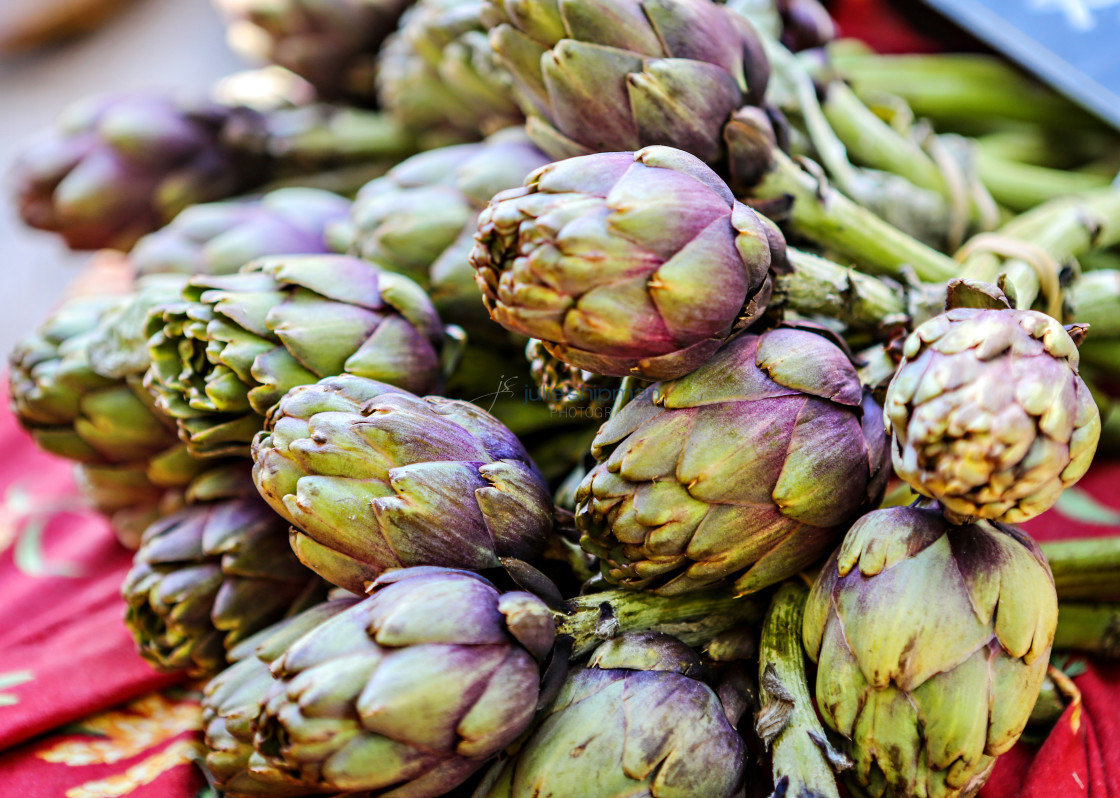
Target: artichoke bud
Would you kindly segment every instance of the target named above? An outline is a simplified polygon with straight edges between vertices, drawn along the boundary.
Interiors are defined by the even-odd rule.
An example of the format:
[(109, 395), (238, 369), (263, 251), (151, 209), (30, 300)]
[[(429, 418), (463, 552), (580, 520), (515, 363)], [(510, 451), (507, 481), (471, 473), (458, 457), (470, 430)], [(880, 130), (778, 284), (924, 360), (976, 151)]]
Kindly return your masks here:
[(585, 550), (599, 557), (604, 578), (617, 584), (671, 595), (693, 591), (726, 581), (743, 595), (787, 579), (825, 555), (855, 518), (881, 500), (889, 473), (887, 444), (879, 408), (860, 384), (853, 361), (841, 341), (817, 326), (784, 324), (760, 335), (745, 333), (732, 339), (708, 363), (685, 377), (651, 385), (600, 428), (591, 450), (599, 463), (586, 475), (576, 493), (576, 518)]
[(261, 495), (294, 526), (291, 542), (302, 562), (335, 584), (362, 594), (366, 584), (391, 568), (434, 565), (479, 570), (499, 567), (503, 556), (526, 560), (541, 552), (552, 526), (552, 504), (547, 485), (516, 437), (495, 418), (471, 403), (437, 397), (421, 398), (385, 384), (347, 375), (295, 389), (282, 399), (253, 445), (254, 477)]
[(345, 220), (351, 205), (346, 199), (327, 191), (303, 187), (277, 189), (258, 198), (226, 201), (191, 206), (178, 215), (169, 225), (140, 239), (131, 254), (131, 260), (139, 275), (162, 273), (186, 274), (232, 274), (254, 259), (273, 255), (316, 254), (329, 252), (324, 236), (328, 226)]
[(152, 367), (147, 380), (160, 409), (177, 420), (180, 435), (196, 455), (243, 454), (271, 408), (290, 388), (342, 373), (358, 374), (423, 392), (435, 387), (439, 378), (439, 356), (443, 327), (430, 301), (416, 283), (356, 258), (334, 255), (297, 255), (259, 259), (235, 275), (197, 276), (188, 282), (181, 301), (156, 308), (148, 317), (147, 330)]
[(692, 675), (701, 662), (695, 653), (677, 639), (656, 632), (623, 635), (600, 646), (587, 666), (570, 672), (555, 702), (546, 709), (517, 753), (506, 762), (483, 798), (531, 798), (538, 795), (577, 796), (584, 798), (612, 798), (641, 795), (656, 798), (685, 795), (701, 798), (730, 798), (741, 795), (747, 778), (746, 749), (742, 739), (728, 720), (717, 692)]
[(857, 521), (819, 575), (806, 605), (803, 629), (805, 650), (817, 664), (816, 703), (826, 724), (838, 733), (855, 764), (850, 777), (871, 796), (974, 796), (990, 773), (996, 756), (1010, 749), (1024, 729), (1046, 673), (1058, 612), (1053, 579), (1039, 547), (1019, 529), (983, 520), (963, 527), (949, 524), (936, 508), (898, 507), (871, 512)]
[(550, 354), (573, 367), (608, 376), (634, 376), (650, 380), (679, 378), (708, 360), (730, 335), (745, 327), (764, 312), (772, 290), (771, 266), (784, 258), (784, 243), (772, 224), (736, 200), (721, 179), (695, 156), (666, 147), (650, 147), (636, 153), (602, 153), (549, 164), (529, 175), (525, 186), (498, 194), (480, 217), (471, 263), (491, 317), (509, 330), (538, 339)]
[(977, 518), (1021, 523), (1052, 507), (1064, 489), (1076, 483), (1089, 468), (1100, 436), (1100, 414), (1088, 388), (1078, 373), (1079, 358), (1075, 339), (1058, 321), (1040, 312), (1001, 307), (996, 296), (981, 293), (972, 286), (956, 284), (950, 296), (972, 306), (952, 308), (920, 325), (904, 342), (903, 359), (886, 393), (885, 422), (893, 437), (892, 456), (896, 473), (919, 493), (937, 499), (949, 519), (965, 524)]
[[(433, 798), (451, 790), (519, 736), (531, 722), (537, 701), (540, 674), (537, 658), (520, 643), (502, 609), (504, 597), (491, 583), (473, 573), (437, 568), (394, 570), (370, 584), (370, 596), (297, 639), (270, 665), (274, 679), (260, 716), (255, 745), (265, 763), (317, 792), (369, 790), (371, 796), (403, 793), (420, 798)], [(515, 601), (523, 606), (517, 617), (526, 618), (527, 593)], [(542, 603), (535, 615), (542, 618), (547, 611)], [(537, 643), (550, 642), (539, 633)]]

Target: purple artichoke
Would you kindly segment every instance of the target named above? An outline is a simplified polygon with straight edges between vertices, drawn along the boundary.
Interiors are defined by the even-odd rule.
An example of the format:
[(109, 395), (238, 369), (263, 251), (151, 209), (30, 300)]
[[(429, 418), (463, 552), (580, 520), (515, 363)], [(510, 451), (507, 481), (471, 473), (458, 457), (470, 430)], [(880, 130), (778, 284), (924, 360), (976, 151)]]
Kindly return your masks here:
[(601, 427), (591, 450), (599, 462), (578, 488), (576, 517), (585, 550), (600, 557), (602, 572), (609, 581), (666, 594), (686, 593), (724, 580), (733, 580), (736, 592), (747, 594), (784, 580), (826, 555), (852, 520), (881, 499), (889, 472), (887, 444), (880, 409), (862, 388), (850, 356), (822, 327), (783, 325), (766, 333), (736, 336), (704, 366), (681, 379), (652, 385)]
[(734, 199), (728, 187), (696, 157), (667, 147), (650, 147), (635, 153), (604, 153), (553, 163), (530, 174), (524, 187), (499, 193), (481, 216), (471, 261), (492, 318), (508, 329), (540, 340), (551, 354), (570, 365), (604, 375), (667, 379), (683, 376), (709, 359), (729, 335), (753, 321), (764, 311), (772, 290), (771, 265), (784, 261), (784, 240), (770, 221)]

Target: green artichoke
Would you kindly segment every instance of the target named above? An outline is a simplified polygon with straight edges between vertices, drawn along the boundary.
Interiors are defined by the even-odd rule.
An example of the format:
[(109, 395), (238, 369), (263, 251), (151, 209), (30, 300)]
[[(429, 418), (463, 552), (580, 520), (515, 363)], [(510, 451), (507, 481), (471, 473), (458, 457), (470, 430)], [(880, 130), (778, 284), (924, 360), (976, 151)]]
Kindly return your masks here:
[(256, 631), (325, 598), (326, 585), (297, 561), (288, 546), (287, 524), (256, 496), (244, 462), (208, 473), (203, 493), (206, 499), (153, 523), (145, 532), (121, 591), (127, 606), (125, 619), (141, 655), (160, 670), (186, 669), (193, 675), (210, 675), (227, 666), (226, 651)]
[(322, 603), (268, 627), (244, 640), (227, 653), (232, 664), (206, 683), (202, 705), (206, 749), (205, 767), (214, 784), (228, 798), (247, 796), (289, 796), (309, 794), (312, 790), (290, 779), (285, 773), (270, 766), (254, 750), (253, 745), (262, 705), (273, 682), (269, 666), (290, 645), (305, 634), (359, 601), (357, 596), (347, 596)]
[(428, 297), (414, 282), (355, 258), (331, 255), (296, 255), (260, 259), (234, 275), (194, 277), (185, 287), (182, 301), (155, 310), (148, 319), (151, 362), (149, 385), (161, 410), (177, 420), (180, 434), (193, 452), (200, 454), (243, 454), (272, 406), (292, 387), (344, 372), (372, 377), (424, 393), (438, 383), (442, 325)]
[(388, 569), (424, 565), (437, 565), (478, 570), (501, 566), (501, 558), (529, 559), (542, 549), (552, 526), (552, 505), (547, 485), (515, 436), (492, 416), (470, 403), (436, 397), (421, 398), (372, 380), (346, 375), (292, 390), (270, 415), (268, 428), (253, 442), (254, 478), (261, 495), (294, 526), (291, 543), (301, 561), (333, 583), (361, 594), (367, 583)]
[(650, 147), (635, 153), (602, 153), (549, 164), (527, 177), (525, 187), (499, 193), (480, 217), (471, 261), (491, 317), (509, 330), (541, 340), (546, 350), (563, 362), (602, 375), (665, 379), (680, 377), (706, 362), (732, 333), (747, 326), (764, 311), (772, 290), (771, 267), (785, 261), (785, 245), (775, 225), (736, 200), (718, 176), (692, 155), (666, 147)]
[(493, 340), (496, 328), (488, 318), (468, 261), (478, 216), (494, 194), (519, 185), (529, 173), (549, 161), (518, 129), (495, 134), (482, 143), (445, 147), (413, 156), (361, 189), (350, 213), (350, 252), (371, 261), (386, 270), (403, 274), (429, 290), (443, 321), (463, 326), (474, 339)]
[(487, 31), (481, 19), (486, 0), (420, 0), (402, 16), (399, 30), (386, 41), (379, 62), (377, 77), (378, 96), (381, 106), (410, 127), (420, 131), (444, 130), (450, 138), (471, 140), (520, 123), (524, 118), (512, 95), (509, 77), (491, 49)]
[(411, 0), (212, 0), (228, 21), (227, 39), (232, 49), (248, 61), (273, 63), (286, 68), (310, 82), (324, 99), (347, 98), (366, 102), (374, 98), (374, 78), (377, 53), (386, 37), (393, 32)]
[(533, 731), (482, 798), (630, 798), (638, 796), (653, 798), (735, 798), (742, 795), (746, 776), (747, 749), (716, 692), (700, 680), (701, 662), (694, 652), (674, 637), (658, 633), (624, 635), (599, 646), (587, 666), (569, 675), (554, 703), (545, 711)]
[(412, 568), (385, 574), (370, 586), (371, 597), (337, 615), (292, 643), (270, 666), (276, 681), (269, 689), (257, 730), (255, 746), (263, 761), (301, 783), (325, 792), (369, 790), (371, 796), (435, 797), (448, 792), (519, 736), (531, 722), (539, 695), (539, 660), (550, 652), (555, 634), (553, 617), (542, 601), (525, 592), (502, 593), (476, 574), (439, 568)]
[(346, 218), (350, 205), (346, 199), (330, 192), (308, 188), (285, 188), (270, 192), (258, 198), (226, 201), (192, 206), (181, 213), (167, 226), (140, 239), (131, 253), (130, 259), (137, 273), (222, 274), (234, 273), (251, 260), (271, 255), (312, 254), (329, 252), (324, 236), (328, 226)]
[(42, 450), (77, 462), (77, 478), (82, 494), (109, 519), (122, 544), (135, 549), (144, 529), (158, 517), (179, 507), (185, 488), (205, 467), (189, 455), (175, 434), (174, 423), (157, 411), (138, 374), (116, 374), (97, 369), (96, 347), (99, 339), (132, 301), (126, 296), (79, 298), (66, 302), (33, 334), (18, 343), (9, 356), (9, 392), (12, 412)]
[(1030, 519), (1051, 507), (1064, 489), (1077, 482), (1090, 467), (1100, 434), (1100, 415), (1089, 390), (1078, 374), (1078, 346), (1059, 322), (1040, 312), (962, 307), (953, 309), (922, 324), (906, 340), (903, 351), (905, 356), (888, 388), (885, 407), (888, 430), (894, 434), (892, 452), (896, 473), (921, 494), (938, 499), (951, 520), (965, 523), (981, 518), (1012, 523)]
[(1024, 729), (1046, 673), (1059, 608), (1050, 571), (1038, 546), (1018, 529), (984, 521), (963, 527), (950, 525), (935, 508), (898, 507), (872, 512), (857, 522), (816, 580), (804, 613), (804, 646), (817, 665), (816, 704), (826, 724), (841, 735), (855, 766), (850, 776), (870, 795), (894, 798), (945, 798), (974, 796), (990, 773), (996, 756), (1010, 749)]
[(230, 132), (256, 124), (256, 114), (246, 108), (226, 108), (214, 105), (189, 105), (155, 95), (129, 95), (86, 99), (68, 108), (53, 127), (39, 134), (16, 161), (13, 177), (21, 216), (32, 227), (59, 233), (72, 249), (114, 248), (128, 250), (139, 237), (164, 225), (186, 206), (238, 194), (264, 180), (264, 161), (229, 144)]
[(585, 550), (599, 557), (606, 580), (667, 595), (683, 593), (731, 579), (738, 594), (754, 592), (787, 578), (826, 555), (853, 520), (881, 499), (889, 473), (887, 445), (879, 407), (862, 388), (849, 354), (822, 327), (784, 325), (759, 335), (744, 334), (733, 339), (705, 365), (680, 380), (653, 384), (601, 427), (591, 450), (600, 463), (586, 475), (577, 492), (576, 518)]
[(724, 157), (723, 127), (735, 109), (762, 101), (770, 69), (757, 36), (745, 18), (709, 0), (571, 0), (567, 2), (528, 3), (517, 0), (492, 0), (484, 19), (491, 28), (491, 44), (511, 75), (534, 142), (556, 159), (597, 152), (632, 151), (651, 145), (666, 145), (684, 150), (711, 164)]

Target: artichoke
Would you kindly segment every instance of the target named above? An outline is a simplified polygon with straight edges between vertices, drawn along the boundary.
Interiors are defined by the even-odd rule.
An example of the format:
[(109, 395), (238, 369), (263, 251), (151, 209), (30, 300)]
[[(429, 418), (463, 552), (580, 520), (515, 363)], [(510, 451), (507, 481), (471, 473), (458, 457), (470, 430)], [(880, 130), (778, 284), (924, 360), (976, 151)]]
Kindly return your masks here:
[(889, 473), (887, 447), (880, 409), (862, 388), (850, 356), (822, 327), (782, 325), (766, 333), (736, 336), (704, 366), (682, 379), (650, 386), (601, 427), (591, 450), (600, 463), (586, 475), (577, 492), (576, 518), (585, 550), (600, 557), (603, 576), (610, 582), (669, 595), (692, 591), (727, 579), (738, 593), (751, 593), (787, 578), (826, 555), (853, 520), (881, 499)]
[(592, 419), (607, 419), (620, 390), (620, 380), (573, 367), (552, 356), (541, 341), (531, 338), (525, 349), (525, 355), (529, 362), (531, 378), (536, 387), (536, 399), (545, 403), (554, 412)]
[(77, 462), (77, 478), (81, 491), (97, 510), (105, 514), (123, 544), (135, 548), (144, 529), (156, 518), (179, 507), (185, 487), (204, 469), (178, 441), (173, 422), (157, 412), (138, 375), (117, 375), (98, 370), (94, 351), (99, 338), (131, 300), (117, 296), (72, 299), (63, 304), (36, 332), (19, 342), (9, 355), (9, 390), (12, 412), (41, 449)]
[(855, 765), (851, 777), (872, 796), (939, 798), (974, 796), (991, 771), (996, 756), (1010, 749), (1024, 729), (1044, 679), (1057, 619), (1057, 600), (1050, 571), (1038, 546), (1018, 529), (985, 521), (953, 527), (934, 508), (896, 507), (872, 512), (857, 522), (816, 580), (804, 613), (804, 646), (817, 665), (816, 700), (825, 723), (840, 734)]
[(207, 473), (201, 501), (153, 523), (145, 532), (121, 591), (127, 605), (125, 620), (143, 657), (162, 671), (184, 669), (196, 676), (210, 675), (225, 667), (227, 650), (262, 628), (325, 598), (325, 583), (301, 565), (289, 549), (286, 523), (255, 495), (246, 464), (238, 463)]
[(227, 653), (232, 664), (207, 683), (202, 704), (206, 749), (205, 767), (214, 785), (230, 798), (245, 796), (278, 796), (307, 795), (310, 790), (288, 778), (286, 774), (266, 764), (253, 748), (261, 707), (273, 682), (269, 665), (300, 637), (359, 601), (357, 596), (343, 596), (317, 605), (266, 628), (241, 642)]
[(1028, 520), (1051, 507), (1064, 489), (1077, 482), (1090, 466), (1100, 434), (1100, 415), (1089, 390), (1078, 374), (1079, 355), (1075, 342), (1059, 322), (1040, 312), (957, 307), (922, 324), (907, 338), (903, 351), (905, 356), (889, 386), (885, 403), (886, 423), (893, 436), (892, 454), (896, 473), (920, 493), (938, 500), (951, 520), (964, 523), (980, 518), (1014, 523)]
[(346, 218), (350, 205), (347, 200), (330, 192), (308, 188), (286, 188), (273, 191), (258, 198), (211, 203), (193, 206), (183, 211), (167, 226), (140, 239), (130, 255), (137, 274), (167, 273), (192, 274), (227, 274), (235, 272), (252, 260), (269, 255), (312, 254), (329, 252), (324, 236), (328, 225)]
[(248, 61), (258, 63), (273, 63), (286, 68), (310, 82), (324, 99), (348, 98), (367, 101), (373, 98), (375, 65), (378, 50), (387, 36), (393, 32), (411, 0), (213, 0), (228, 21), (227, 38), (232, 49)]
[(495, 328), (484, 309), (468, 260), (478, 215), (496, 193), (520, 185), (526, 176), (549, 160), (533, 146), (519, 129), (493, 135), (483, 143), (446, 147), (413, 156), (361, 189), (350, 214), (350, 252), (370, 260), (384, 269), (406, 275), (428, 289), (444, 321), (465, 327), (474, 339), (493, 339)]
[(508, 329), (541, 340), (546, 350), (569, 365), (604, 375), (664, 379), (680, 377), (706, 362), (732, 333), (748, 325), (764, 311), (772, 289), (771, 266), (785, 261), (785, 245), (775, 225), (736, 200), (718, 176), (692, 155), (665, 147), (650, 147), (635, 153), (604, 153), (553, 163), (528, 176), (525, 187), (499, 193), (480, 217), (471, 261), (491, 317)]
[(481, 19), (486, 0), (420, 0), (402, 16), (399, 31), (387, 40), (380, 58), (377, 76), (378, 97), (382, 106), (411, 128), (421, 131), (444, 130), (451, 139), (474, 139), (523, 122), (523, 115), (511, 95), (510, 79), (492, 51), (486, 29)]
[(255, 123), (255, 113), (246, 108), (226, 108), (214, 105), (190, 105), (159, 96), (91, 97), (66, 109), (54, 127), (42, 132), (17, 159), (13, 175), (21, 217), (29, 226), (59, 233), (72, 249), (114, 248), (128, 250), (140, 236), (164, 225), (188, 205), (223, 198), (243, 191), (265, 178), (262, 159), (238, 150), (228, 141), (231, 131)]
[(261, 495), (294, 526), (291, 543), (301, 561), (333, 583), (361, 594), (366, 584), (388, 569), (422, 565), (436, 565), (479, 570), (501, 566), (501, 558), (529, 559), (543, 548), (552, 524), (552, 502), (547, 486), (516, 437), (486, 412), (466, 402), (436, 397), (421, 398), (372, 380), (347, 375), (291, 390), (269, 417), (269, 429), (260, 433), (253, 444), (254, 478)]
[(476, 574), (439, 568), (413, 568), (387, 573), (370, 586), (371, 597), (340, 613), (291, 644), (270, 666), (275, 678), (259, 720), (255, 747), (265, 762), (303, 784), (325, 792), (371, 790), (371, 796), (396, 795), (424, 798), (442, 795), (460, 783), (521, 734), (533, 718), (539, 691), (539, 660), (550, 652), (555, 632), (553, 618), (544, 603), (528, 593), (502, 593)]
[(263, 417), (290, 388), (343, 372), (372, 377), (422, 392), (437, 386), (443, 326), (425, 293), (407, 278), (381, 270), (359, 259), (328, 254), (261, 258), (236, 275), (194, 277), (185, 287), (182, 301), (164, 306), (148, 316), (148, 330), (152, 365), (148, 383), (161, 410), (177, 420), (180, 433), (192, 451), (201, 454), (246, 453), (253, 436), (263, 425)]
[(600, 645), (585, 668), (570, 673), (554, 703), (545, 712), (531, 734), (482, 798), (551, 798), (555, 797), (610, 798), (687, 796), (691, 798), (730, 798), (741, 796), (746, 778), (746, 748), (715, 691), (698, 678), (701, 662), (692, 650), (672, 636), (658, 633), (627, 634)]
[(492, 0), (484, 20), (492, 27), (491, 44), (513, 78), (521, 108), (529, 118), (529, 132), (545, 152), (557, 159), (596, 152), (631, 151), (650, 145), (667, 145), (684, 150), (710, 164), (724, 157), (723, 129), (732, 112), (744, 105), (760, 103), (768, 84), (769, 66), (755, 32), (743, 17), (709, 0), (573, 0), (569, 2), (527, 3), (516, 0)]

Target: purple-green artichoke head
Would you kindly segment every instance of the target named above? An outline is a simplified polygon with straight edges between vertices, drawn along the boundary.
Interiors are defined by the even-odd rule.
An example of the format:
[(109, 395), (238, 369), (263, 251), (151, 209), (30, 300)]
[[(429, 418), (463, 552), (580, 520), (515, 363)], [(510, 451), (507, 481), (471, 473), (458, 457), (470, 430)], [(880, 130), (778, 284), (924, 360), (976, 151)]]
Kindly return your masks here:
[(469, 261), (478, 215), (496, 193), (519, 186), (529, 173), (550, 161), (529, 141), (521, 129), (502, 131), (479, 143), (444, 147), (411, 157), (362, 188), (351, 210), (349, 251), (389, 271), (403, 274), (428, 289), (444, 323), (463, 326), (474, 339), (493, 338), (496, 327), (490, 320), (481, 299)]
[(805, 650), (817, 665), (816, 704), (825, 723), (843, 738), (845, 750), (855, 762), (850, 778), (871, 796), (945, 798), (974, 796), (990, 773), (996, 757), (1011, 748), (1024, 729), (1046, 673), (1058, 609), (1052, 576), (1039, 547), (1019, 529), (985, 521), (960, 527), (949, 524), (935, 508), (897, 507), (872, 512), (858, 521), (821, 572), (806, 604), (803, 626)]
[(316, 254), (330, 252), (324, 237), (327, 226), (346, 219), (350, 206), (348, 200), (330, 192), (309, 188), (282, 188), (257, 198), (201, 204), (185, 209), (167, 226), (140, 239), (131, 253), (130, 259), (138, 274), (168, 273), (187, 274), (228, 274), (236, 272), (252, 260), (271, 255)]
[(675, 638), (659, 633), (627, 634), (600, 645), (586, 666), (570, 673), (558, 695), (514, 757), (505, 763), (497, 780), (481, 798), (536, 798), (540, 796), (578, 796), (582, 798), (685, 798), (734, 798), (743, 794), (747, 766), (745, 745), (716, 692), (700, 679), (701, 663), (695, 652)]
[(270, 410), (290, 388), (344, 372), (369, 377), (423, 393), (437, 386), (443, 328), (430, 300), (420, 287), (403, 276), (383, 271), (361, 259), (336, 255), (299, 255), (267, 258), (250, 263), (243, 272), (231, 275), (197, 276), (188, 282), (181, 301), (158, 308), (147, 318), (151, 364), (148, 382), (160, 409), (177, 420), (181, 436), (197, 454), (243, 454)]
[(366, 584), (391, 568), (432, 565), (478, 570), (500, 567), (502, 558), (529, 559), (542, 549), (551, 530), (553, 507), (546, 483), (516, 437), (492, 416), (470, 403), (438, 397), (421, 398), (375, 381), (347, 375), (290, 391), (270, 416), (269, 427), (253, 441), (254, 477), (259, 491), (275, 510), (293, 523), (292, 545), (300, 559), (330, 582), (362, 594)]
[(762, 101), (770, 69), (755, 32), (745, 18), (709, 0), (575, 0), (540, 2), (492, 0), (484, 20), (491, 26), (491, 44), (513, 78), (519, 103), (529, 119), (528, 130), (543, 151), (558, 159), (595, 152), (632, 151), (651, 145), (666, 145), (684, 150), (711, 164), (724, 156), (723, 128), (735, 109)]
[(16, 419), (42, 450), (78, 462), (76, 477), (84, 498), (106, 516), (123, 544), (135, 549), (145, 528), (158, 517), (177, 508), (184, 488), (206, 467), (190, 456), (175, 434), (174, 422), (158, 412), (141, 379), (147, 358), (139, 373), (104, 371), (96, 353), (101, 337), (118, 326), (117, 319), (142, 296), (143, 290), (136, 295), (69, 299), (36, 332), (18, 343), (9, 355), (9, 398)]
[(522, 112), (512, 96), (511, 79), (491, 48), (487, 29), (481, 18), (487, 0), (420, 0), (402, 16), (399, 30), (386, 41), (379, 60), (377, 79), (378, 98), (381, 106), (411, 129), (424, 132), (443, 131), (450, 139), (471, 140), (523, 122)]
[(599, 374), (656, 380), (680, 377), (706, 362), (733, 332), (748, 325), (764, 311), (772, 290), (771, 265), (785, 261), (785, 244), (775, 225), (735, 199), (727, 185), (695, 156), (666, 147), (650, 147), (635, 153), (602, 153), (553, 163), (530, 174), (525, 186), (498, 194), (480, 217), (471, 261), (491, 317), (509, 330), (540, 340), (548, 351), (564, 362)]
[(539, 694), (540, 660), (550, 652), (555, 632), (553, 617), (544, 603), (527, 592), (502, 593), (477, 574), (440, 568), (411, 568), (387, 573), (370, 586), (371, 596), (302, 636), (270, 664), (274, 678), (257, 729), (256, 748), (264, 761), (302, 783), (324, 792), (370, 790), (370, 796), (430, 798), (449, 792), (520, 735), (532, 720)]
[(854, 519), (881, 499), (889, 472), (887, 443), (879, 407), (862, 388), (849, 354), (823, 328), (805, 327), (782, 326), (759, 335), (745, 333), (733, 339), (705, 365), (680, 380), (653, 384), (601, 427), (591, 449), (599, 463), (587, 474), (577, 491), (576, 517), (585, 550), (599, 557), (603, 576), (610, 582), (669, 595), (693, 591), (727, 580), (743, 595), (787, 579), (827, 554)]
[(896, 472), (919, 493), (937, 499), (950, 519), (964, 523), (980, 518), (1015, 523), (1029, 519), (1052, 507), (1064, 489), (1076, 483), (1089, 468), (1099, 440), (1101, 425), (1098, 408), (1078, 372), (1079, 355), (1075, 342), (1058, 321), (1040, 312), (998, 309), (955, 308), (922, 324), (905, 340), (903, 360), (889, 386), (885, 402), (886, 423), (893, 436), (892, 454)]
[(183, 207), (238, 194), (263, 179), (262, 163), (250, 154), (235, 152), (225, 140), (225, 131), (254, 113), (245, 108), (230, 109), (214, 105), (191, 106), (162, 96), (91, 97), (68, 108), (54, 126), (40, 133), (18, 157), (12, 177), (21, 216), (29, 226), (60, 234), (72, 249), (111, 248), (129, 250), (139, 237), (168, 223)]
[(232, 49), (248, 62), (277, 64), (300, 76), (312, 84), (323, 99), (348, 99), (369, 102), (374, 98), (374, 78), (378, 51), (384, 41), (396, 28), (401, 16), (412, 0), (212, 0), (227, 21), (227, 41)]
[(194, 675), (210, 675), (227, 666), (226, 651), (250, 635), (296, 611), (324, 599), (327, 586), (298, 562), (288, 545), (287, 524), (255, 495), (246, 464), (243, 460), (214, 478), (226, 482), (222, 497), (191, 505), (148, 526), (121, 590), (127, 605), (125, 620), (143, 657), (162, 671), (185, 669)]
[(261, 630), (229, 650), (228, 657), (232, 664), (207, 682), (202, 703), (203, 721), (207, 751), (204, 766), (214, 785), (228, 798), (297, 796), (310, 794), (311, 790), (267, 763), (254, 749), (254, 741), (263, 704), (274, 681), (269, 666), (293, 643), (305, 634), (359, 601), (359, 597), (346, 595), (317, 605)]

